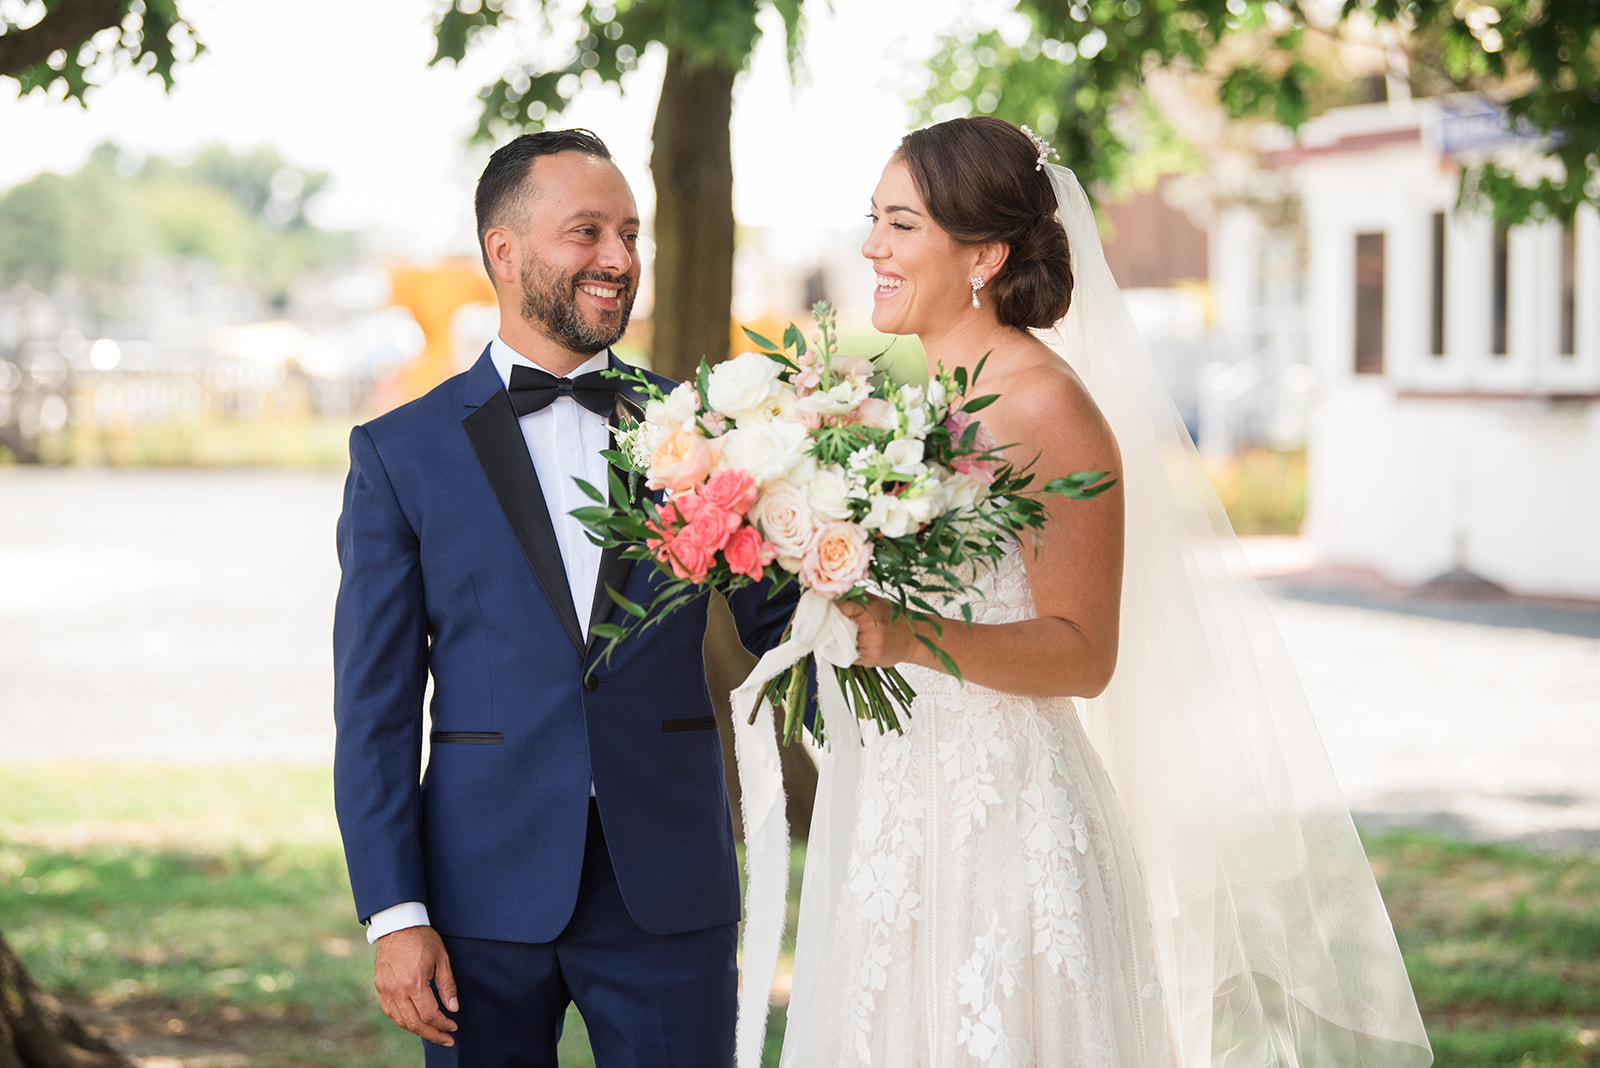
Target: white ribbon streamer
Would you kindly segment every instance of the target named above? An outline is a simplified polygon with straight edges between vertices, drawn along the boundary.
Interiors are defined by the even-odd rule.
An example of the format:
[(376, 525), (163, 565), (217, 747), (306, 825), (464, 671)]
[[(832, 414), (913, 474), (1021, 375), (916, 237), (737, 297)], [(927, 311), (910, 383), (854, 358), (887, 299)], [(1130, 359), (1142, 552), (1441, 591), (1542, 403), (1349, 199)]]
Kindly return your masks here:
[(857, 761), (861, 742), (859, 726), (830, 668), (851, 666), (856, 658), (856, 626), (832, 600), (807, 590), (799, 598), (789, 639), (766, 653), (731, 698), (746, 855), (747, 876), (741, 983), (736, 1031), (736, 1065), (740, 1068), (759, 1068), (765, 1036), (769, 998), (785, 925), (789, 864), (789, 843), (781, 769), (771, 703), (761, 700), (754, 724), (747, 721), (764, 685), (809, 654), (817, 661), (818, 712), (834, 755)]

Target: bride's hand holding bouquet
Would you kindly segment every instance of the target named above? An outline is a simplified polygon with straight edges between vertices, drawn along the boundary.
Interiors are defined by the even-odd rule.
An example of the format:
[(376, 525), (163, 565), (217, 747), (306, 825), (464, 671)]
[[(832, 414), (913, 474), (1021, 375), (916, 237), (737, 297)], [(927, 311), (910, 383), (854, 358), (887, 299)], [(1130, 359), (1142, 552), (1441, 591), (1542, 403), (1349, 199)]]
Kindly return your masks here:
[[(869, 360), (839, 354), (834, 310), (819, 302), (814, 346), (791, 324), (781, 346), (747, 331), (759, 349), (709, 368), (667, 393), (642, 379), (636, 384), (650, 396), (642, 419), (618, 431), (610, 504), (598, 488), (584, 486), (597, 505), (574, 512), (600, 541), (661, 569), (666, 580), (649, 606), (607, 592), (633, 619), (627, 626), (601, 625), (595, 631), (613, 644), (634, 630), (654, 624), (709, 586), (725, 593), (768, 579), (775, 590), (797, 581), (803, 589), (790, 634), (759, 690), (783, 715), (785, 741), (795, 739), (803, 722), (809, 663), (827, 666), (855, 716), (895, 731), (914, 694), (895, 668), (856, 665), (854, 616), (868, 610), (873, 594), (887, 602), (889, 616), (919, 624), (913, 634), (950, 673), (960, 670), (936, 643), (944, 623), (936, 605), (963, 588), (957, 570), (975, 559), (999, 559), (1007, 540), (1044, 525), (1045, 507), (1028, 471), (1009, 462), (976, 414), (996, 398), (969, 395), (981, 370), (942, 372), (924, 384), (895, 385)], [(1086, 500), (1111, 488), (1105, 472), (1085, 472), (1050, 481), (1041, 491)], [(620, 481), (642, 478), (664, 501), (627, 492)], [(813, 718), (812, 729), (820, 738), (823, 722)]]

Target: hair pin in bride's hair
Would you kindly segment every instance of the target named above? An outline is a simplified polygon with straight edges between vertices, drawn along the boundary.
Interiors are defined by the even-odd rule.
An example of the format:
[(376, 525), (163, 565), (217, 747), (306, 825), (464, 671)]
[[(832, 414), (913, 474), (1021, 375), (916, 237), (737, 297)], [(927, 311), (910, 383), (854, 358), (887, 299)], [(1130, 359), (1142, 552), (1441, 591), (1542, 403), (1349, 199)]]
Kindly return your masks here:
[(1038, 150), (1038, 155), (1036, 161), (1035, 170), (1040, 171), (1051, 155), (1059, 159), (1059, 153), (1055, 151), (1051, 145), (1041, 137), (1035, 135), (1027, 125), (1022, 125), (1020, 128), (1023, 133), (1028, 136)]

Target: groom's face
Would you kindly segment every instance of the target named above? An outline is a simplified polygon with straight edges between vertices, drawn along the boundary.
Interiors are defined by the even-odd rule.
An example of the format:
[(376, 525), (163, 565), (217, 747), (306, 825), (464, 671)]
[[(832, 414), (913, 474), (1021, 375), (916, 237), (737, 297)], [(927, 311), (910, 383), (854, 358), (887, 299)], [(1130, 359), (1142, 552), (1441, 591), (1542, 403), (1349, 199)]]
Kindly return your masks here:
[(531, 178), (535, 191), (520, 242), (521, 315), (531, 327), (574, 353), (593, 354), (615, 343), (625, 332), (642, 272), (636, 247), (640, 225), (635, 201), (621, 172), (609, 161), (570, 150), (537, 159), (532, 166)]

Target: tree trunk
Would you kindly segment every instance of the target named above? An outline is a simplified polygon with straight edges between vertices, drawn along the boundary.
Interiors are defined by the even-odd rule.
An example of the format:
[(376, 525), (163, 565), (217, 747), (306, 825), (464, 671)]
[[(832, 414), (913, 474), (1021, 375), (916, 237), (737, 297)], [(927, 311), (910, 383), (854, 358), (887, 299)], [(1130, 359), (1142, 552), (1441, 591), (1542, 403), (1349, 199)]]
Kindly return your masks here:
[[(731, 349), (734, 228), (730, 123), (736, 68), (717, 65), (692, 68), (676, 53), (669, 56), (654, 126), (651, 165), (656, 194), (652, 369), (676, 380), (691, 379), (702, 356), (713, 364), (727, 358)], [(708, 679), (724, 735), (727, 780), (737, 822), (739, 791), (734, 770), (728, 693), (742, 681), (755, 662), (739, 643), (732, 619), (720, 599), (715, 599), (705, 645)], [(795, 745), (782, 750), (790, 834), (803, 838), (807, 832), (816, 783), (816, 768), (805, 752)]]
[(39, 989), (0, 933), (0, 1068), (131, 1068), (132, 1061), (102, 1040), (94, 1036), (53, 997)]
[(718, 65), (690, 69), (677, 53), (670, 54), (654, 125), (651, 167), (655, 188), (655, 291), (651, 361), (654, 370), (677, 380), (690, 380), (701, 357), (715, 364), (726, 357), (730, 350), (734, 239), (730, 121), (736, 68)]
[(70, 2), (53, 6), (35, 25), (23, 30), (12, 29), (0, 36), (0, 76), (16, 76), (26, 69), (43, 63), (57, 50), (73, 51), (100, 31), (119, 25), (125, 14), (124, 0), (70, 0)]

